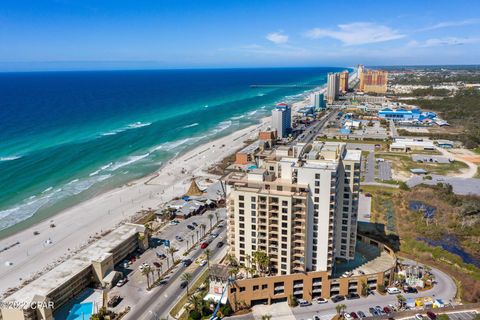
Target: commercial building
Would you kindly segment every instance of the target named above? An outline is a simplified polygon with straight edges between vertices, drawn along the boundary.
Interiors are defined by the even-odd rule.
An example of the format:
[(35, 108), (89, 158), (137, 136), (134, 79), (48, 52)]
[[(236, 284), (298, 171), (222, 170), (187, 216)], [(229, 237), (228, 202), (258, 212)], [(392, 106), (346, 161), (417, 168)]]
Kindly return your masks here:
[(102, 238), (35, 280), (31, 282), (8, 297), (3, 302), (1, 310), (1, 319), (8, 320), (53, 320), (53, 312), (80, 293), (87, 287), (93, 285), (104, 287), (108, 287), (114, 284), (106, 281), (111, 281), (115, 266), (131, 253), (139, 248), (145, 250), (148, 246), (149, 237), (146, 228), (141, 225), (128, 223), (119, 227)]
[(381, 118), (389, 120), (398, 121), (417, 120), (419, 119), (421, 115), (421, 111), (418, 109), (407, 110), (402, 108), (395, 109), (385, 108), (378, 112), (378, 116)]
[(433, 142), (427, 139), (419, 138), (411, 138), (413, 139), (405, 138), (397, 138), (390, 146), (390, 151), (395, 152), (406, 152), (415, 150), (420, 151), (428, 151), (435, 150), (435, 146), (434, 146)]
[(327, 84), (326, 98), (328, 103), (331, 104), (336, 100), (338, 99), (339, 92), (340, 86), (340, 81), (339, 83), (340, 78), (338, 73), (328, 73)]
[(314, 93), (311, 98), (313, 106), (316, 108), (321, 109), (325, 109), (326, 107), (326, 105), (324, 95), (323, 93)]
[(291, 107), (284, 103), (279, 103), (272, 111), (272, 129), (276, 130), (278, 138), (282, 138), (287, 137), (291, 130)]
[(347, 260), (354, 259), (355, 253), (361, 152), (357, 150), (347, 150), (344, 143), (316, 142), (310, 145), (300, 143), (288, 148), (279, 148), (272, 158), (263, 159), (261, 168), (245, 173), (232, 173), (225, 178), (229, 186), (228, 207), (228, 237), (232, 252), (241, 264), (248, 264), (255, 251), (267, 252), (271, 262), (270, 273), (280, 275), (287, 275), (300, 272), (319, 271), (332, 272), (334, 258)]
[(346, 93), (348, 91), (349, 87), (349, 72), (345, 70), (346, 71), (344, 71), (340, 73), (339, 84), (339, 89), (342, 93)]
[(360, 83), (359, 87), (360, 91), (367, 93), (386, 93), (387, 91), (388, 75), (388, 71), (378, 70), (365, 70), (360, 75)]

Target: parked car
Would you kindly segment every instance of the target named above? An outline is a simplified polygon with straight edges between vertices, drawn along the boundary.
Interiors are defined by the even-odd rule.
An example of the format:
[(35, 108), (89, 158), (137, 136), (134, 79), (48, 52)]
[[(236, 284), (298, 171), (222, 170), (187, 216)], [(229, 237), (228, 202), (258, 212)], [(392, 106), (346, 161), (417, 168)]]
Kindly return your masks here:
[(319, 304), (323, 304), (328, 302), (329, 301), (323, 298), (319, 297), (317, 298), (315, 298), (314, 301)]
[(359, 318), (357, 314), (355, 312), (351, 312), (350, 315), (351, 315), (353, 319), (358, 319)]
[(121, 302), (122, 298), (120, 296), (116, 295), (115, 295), (108, 301), (107, 306), (111, 308), (112, 308), (116, 306)]
[(343, 315), (344, 319), (347, 320), (352, 320), (354, 319), (350, 314), (345, 312)]
[(184, 259), (182, 262), (182, 263), (185, 267), (189, 266), (192, 262), (192, 260), (190, 259)]
[(361, 297), (358, 294), (354, 293), (350, 293), (346, 295), (346, 299), (349, 300), (358, 299)]
[(166, 255), (163, 253), (157, 253), (157, 257), (160, 259), (162, 259), (162, 260), (166, 258)]
[(159, 285), (166, 285), (168, 283), (168, 279), (163, 279), (159, 281)]
[(421, 314), (415, 314), (415, 319), (418, 320), (424, 320), (424, 316)]
[(403, 289), (404, 293), (418, 293), (418, 290), (416, 288), (409, 286), (405, 286)]
[(158, 262), (154, 261), (153, 264), (155, 267), (160, 268), (161, 266), (162, 265)]
[(175, 238), (177, 241), (182, 242), (183, 240), (184, 239), (180, 236), (178, 234)]
[(315, 315), (313, 316), (313, 320), (321, 320), (321, 318), (319, 316)]
[(377, 316), (378, 314), (377, 310), (375, 308), (371, 307), (370, 306), (369, 311), (372, 316)]
[(172, 220), (171, 222), (170, 220), (170, 225), (178, 225), (180, 222), (177, 220)]
[(384, 313), (386, 314), (390, 314), (392, 310), (388, 307), (387, 306), (383, 308)]
[(312, 303), (303, 299), (298, 299), (298, 303), (300, 307), (302, 307), (311, 306), (312, 304)]
[(180, 287), (181, 289), (185, 289), (187, 287), (188, 283), (188, 281), (184, 281), (180, 283)]
[(358, 311), (357, 313), (360, 318), (365, 318), (366, 316), (366, 314), (362, 311)]
[(127, 281), (127, 280), (125, 277), (124, 279), (120, 279), (116, 284), (117, 287), (120, 287), (124, 285)]
[(200, 246), (201, 249), (206, 249), (208, 247), (209, 243), (207, 242), (203, 242)]
[(399, 289), (395, 287), (391, 287), (387, 288), (387, 290), (388, 294), (399, 294), (401, 293)]
[(332, 302), (335, 303), (336, 303), (345, 299), (345, 297), (340, 295), (336, 295), (332, 297), (331, 298)]
[(195, 228), (195, 227), (191, 225), (187, 225), (186, 227), (190, 230), (194, 230)]
[(199, 265), (202, 267), (206, 265), (207, 264), (207, 260), (202, 260)]
[(192, 222), (192, 224), (195, 228), (196, 227), (199, 225), (195, 222)]
[(221, 248), (224, 244), (225, 243), (221, 241), (217, 243), (217, 248)]
[(426, 313), (428, 318), (431, 320), (435, 320), (437, 319), (437, 315), (433, 312), (431, 311), (427, 311), (427, 313)]
[(376, 306), (375, 309), (377, 311), (378, 315), (383, 315), (384, 313), (383, 308), (379, 307), (381, 306)]

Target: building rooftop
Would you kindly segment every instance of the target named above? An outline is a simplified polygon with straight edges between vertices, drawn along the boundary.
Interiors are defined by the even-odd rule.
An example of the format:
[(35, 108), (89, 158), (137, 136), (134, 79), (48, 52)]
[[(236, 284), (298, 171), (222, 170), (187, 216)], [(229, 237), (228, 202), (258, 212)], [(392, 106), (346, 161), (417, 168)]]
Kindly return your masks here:
[(46, 296), (60, 286), (86, 269), (91, 267), (91, 261), (101, 261), (108, 257), (113, 249), (120, 245), (126, 240), (141, 230), (144, 226), (133, 224), (124, 224), (100, 239), (43, 275), (37, 279), (31, 282), (5, 299), (5, 301), (12, 301), (25, 302), (27, 306), (33, 300), (35, 296)]
[(361, 159), (361, 150), (355, 150), (347, 149), (344, 157), (343, 160), (352, 161), (360, 161)]

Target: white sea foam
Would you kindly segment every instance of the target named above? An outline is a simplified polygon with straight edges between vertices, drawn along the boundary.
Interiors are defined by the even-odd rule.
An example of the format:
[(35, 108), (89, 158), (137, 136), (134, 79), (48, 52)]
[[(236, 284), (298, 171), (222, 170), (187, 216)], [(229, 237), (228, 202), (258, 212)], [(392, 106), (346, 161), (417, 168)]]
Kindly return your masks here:
[(127, 160), (121, 162), (117, 162), (110, 167), (109, 170), (110, 171), (114, 171), (125, 166), (132, 164), (149, 156), (151, 154), (149, 153), (144, 153), (146, 154), (135, 156), (131, 156), (127, 158)]
[(191, 123), (193, 124), (186, 125), (181, 128), (183, 129), (197, 126), (200, 124), (198, 123)]
[(91, 177), (84, 179), (74, 179), (62, 187), (57, 189), (49, 188), (45, 189), (41, 194), (27, 198), (16, 206), (0, 211), (0, 230), (7, 228), (33, 216), (38, 210), (48, 205), (52, 205), (65, 198), (76, 195), (88, 189), (96, 183), (100, 182), (109, 178), (112, 175), (100, 175), (102, 176)]
[(209, 106), (210, 105), (205, 105), (204, 108), (208, 108)]
[(248, 115), (251, 116), (256, 114), (257, 112), (257, 110), (254, 110), (250, 112), (249, 111)]
[(3, 156), (5, 157), (0, 157), (0, 161), (11, 161), (16, 160), (21, 158), (21, 156)]
[(229, 118), (233, 120), (238, 120), (245, 117), (245, 115), (239, 115), (241, 116), (236, 116)]
[(117, 129), (106, 132), (101, 134), (103, 136), (108, 136), (115, 135), (119, 133), (123, 132), (127, 130), (135, 129), (151, 125), (153, 123), (149, 122), (137, 122), (129, 124), (127, 126)]
[(205, 135), (201, 135), (203, 136), (199, 136), (172, 141), (164, 143), (158, 146), (153, 148), (151, 152), (162, 150), (160, 151), (170, 151), (176, 149), (180, 147), (183, 147), (189, 144), (191, 144), (200, 140), (206, 137)]

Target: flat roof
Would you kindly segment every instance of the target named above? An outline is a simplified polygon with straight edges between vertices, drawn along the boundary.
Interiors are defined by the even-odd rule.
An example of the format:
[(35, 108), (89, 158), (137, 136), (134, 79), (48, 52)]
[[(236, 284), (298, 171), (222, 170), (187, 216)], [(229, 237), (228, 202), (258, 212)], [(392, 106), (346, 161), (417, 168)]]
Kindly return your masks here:
[(250, 154), (254, 152), (258, 149), (260, 145), (260, 141), (258, 140), (254, 142), (253, 143), (246, 146), (237, 153), (239, 153)]
[(355, 150), (347, 149), (344, 157), (343, 160), (352, 161), (360, 161), (361, 159), (361, 150)]
[(35, 296), (46, 296), (72, 278), (91, 266), (92, 261), (102, 261), (110, 255), (112, 250), (120, 245), (129, 238), (139, 232), (143, 226), (135, 224), (124, 224), (111, 232), (65, 261), (35, 280), (26, 285), (5, 299), (5, 301), (13, 301), (29, 303), (33, 300)]

